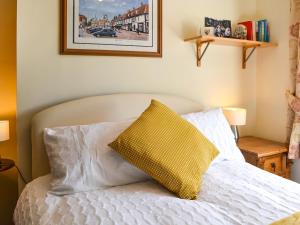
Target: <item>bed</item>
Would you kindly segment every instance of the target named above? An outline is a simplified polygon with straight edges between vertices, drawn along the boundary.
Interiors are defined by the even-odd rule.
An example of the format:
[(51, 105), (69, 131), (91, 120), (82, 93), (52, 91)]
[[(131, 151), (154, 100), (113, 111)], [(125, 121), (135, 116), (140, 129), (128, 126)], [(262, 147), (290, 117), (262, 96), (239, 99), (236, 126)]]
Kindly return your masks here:
[(51, 107), (37, 114), (32, 121), (32, 173), (33, 181), (26, 185), (18, 201), (14, 215), (15, 225), (82, 224), (92, 225), (97, 224), (115, 224), (119, 225), (126, 224), (146, 224), (177, 225), (210, 224), (214, 225), (223, 224), (269, 224), (292, 214), (300, 210), (300, 185), (264, 171), (244, 162), (225, 160), (212, 164), (204, 175), (203, 184), (197, 201), (183, 200), (176, 197), (153, 180), (149, 180), (132, 184), (62, 196), (56, 196), (48, 193), (51, 178), (48, 160), (43, 142), (43, 128), (81, 124), (88, 124), (107, 121), (120, 121), (137, 117), (148, 105), (151, 99), (156, 99), (166, 104), (180, 114), (191, 112), (200, 111), (203, 107), (197, 103), (187, 99), (175, 96), (148, 94), (115, 94), (87, 98), (76, 100)]

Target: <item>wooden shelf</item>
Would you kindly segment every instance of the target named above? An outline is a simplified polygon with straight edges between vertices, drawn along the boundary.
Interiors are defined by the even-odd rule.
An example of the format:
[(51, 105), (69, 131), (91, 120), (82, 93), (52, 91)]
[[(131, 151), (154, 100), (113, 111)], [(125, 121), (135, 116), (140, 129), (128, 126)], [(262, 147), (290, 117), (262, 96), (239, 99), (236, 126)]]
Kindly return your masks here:
[[(242, 47), (242, 68), (244, 69), (246, 68), (246, 64), (249, 59), (253, 53), (256, 49), (257, 48), (276, 47), (279, 45), (276, 43), (266, 42), (262, 42), (246, 40), (227, 38), (208, 36), (198, 36), (194, 37), (188, 38), (183, 41), (188, 42), (194, 42), (196, 43), (197, 51), (197, 66), (200, 67), (201, 65), (201, 61), (206, 51), (210, 44), (228, 46)], [(206, 46), (203, 52), (204, 53), (201, 53), (202, 45), (206, 43)], [(247, 51), (250, 47), (251, 48), (251, 52), (247, 55)]]
[(240, 47), (249, 46), (265, 47), (274, 47), (278, 46), (277, 43), (266, 42), (262, 42), (246, 40), (229, 38), (216, 37), (208, 36), (198, 36), (196, 37), (188, 38), (183, 41), (189, 42), (187, 41), (204, 42), (213, 42), (213, 44), (220, 45), (224, 45)]

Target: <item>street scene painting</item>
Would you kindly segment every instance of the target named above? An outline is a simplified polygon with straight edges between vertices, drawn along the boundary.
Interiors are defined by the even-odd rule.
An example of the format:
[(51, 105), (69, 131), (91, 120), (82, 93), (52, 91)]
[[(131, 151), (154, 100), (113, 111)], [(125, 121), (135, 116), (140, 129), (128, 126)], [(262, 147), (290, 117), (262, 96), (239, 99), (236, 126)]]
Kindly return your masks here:
[(79, 35), (80, 37), (103, 38), (110, 38), (132, 40), (149, 40), (149, 0), (79, 0), (79, 12), (80, 30)]
[(146, 56), (152, 56), (161, 57), (161, 39), (162, 28), (161, 19), (162, 15), (161, 8), (161, 0), (62, 0), (62, 13), (63, 17), (62, 26), (62, 46), (61, 50), (62, 54), (82, 54), (111, 55)]

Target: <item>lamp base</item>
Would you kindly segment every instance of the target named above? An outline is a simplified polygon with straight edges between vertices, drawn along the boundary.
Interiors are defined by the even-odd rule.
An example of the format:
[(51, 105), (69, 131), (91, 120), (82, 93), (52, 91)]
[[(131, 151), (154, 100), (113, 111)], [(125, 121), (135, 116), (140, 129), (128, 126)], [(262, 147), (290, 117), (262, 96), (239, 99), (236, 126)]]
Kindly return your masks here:
[(235, 138), (235, 141), (238, 142), (239, 138), (239, 134), (238, 127), (235, 125), (231, 125), (231, 128)]

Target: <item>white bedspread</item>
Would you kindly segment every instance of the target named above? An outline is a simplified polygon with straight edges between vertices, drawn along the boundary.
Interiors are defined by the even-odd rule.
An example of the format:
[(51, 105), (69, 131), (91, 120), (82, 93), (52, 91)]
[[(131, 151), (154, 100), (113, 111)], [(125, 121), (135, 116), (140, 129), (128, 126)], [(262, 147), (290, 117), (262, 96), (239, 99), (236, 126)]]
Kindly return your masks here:
[(96, 225), (100, 224), (107, 225), (190, 225), (199, 224), (204, 225), (235, 224), (252, 225), (268, 224), (300, 210), (300, 185), (268, 173), (243, 162), (223, 161), (210, 167), (205, 176), (200, 195), (198, 201), (182, 200), (174, 196), (153, 181), (111, 188), (105, 190), (81, 193), (62, 197), (54, 196), (48, 193), (50, 176), (41, 177), (27, 185), (18, 202), (14, 216), (15, 225)]

